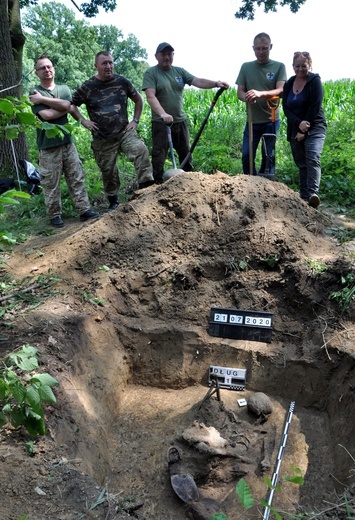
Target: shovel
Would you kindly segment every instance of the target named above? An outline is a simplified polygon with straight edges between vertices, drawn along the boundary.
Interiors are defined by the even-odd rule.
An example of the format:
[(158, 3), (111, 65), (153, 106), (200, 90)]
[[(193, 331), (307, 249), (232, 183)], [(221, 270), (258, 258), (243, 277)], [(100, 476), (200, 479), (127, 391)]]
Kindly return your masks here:
[(163, 182), (164, 182), (169, 179), (173, 176), (179, 173), (183, 173), (183, 170), (176, 167), (176, 163), (175, 159), (174, 152), (173, 144), (171, 134), (171, 126), (167, 125), (166, 126), (169, 149), (173, 167), (172, 169), (169, 169), (165, 172), (164, 173), (162, 178)]
[(200, 128), (190, 148), (190, 151), (180, 165), (180, 168), (183, 168), (184, 166), (191, 157), (193, 151), (201, 135), (209, 117), (213, 109), (216, 104), (218, 99), (222, 93), (227, 88), (221, 87), (216, 93), (212, 101), (207, 114), (204, 119)]
[(253, 143), (253, 131), (252, 110), (251, 105), (249, 102), (247, 107), (248, 111), (248, 120), (249, 140), (249, 175), (254, 175), (254, 164)]
[[(265, 169), (264, 173), (259, 173), (259, 175), (270, 180), (275, 180), (275, 157), (276, 131), (276, 111), (279, 106), (280, 102), (279, 96), (274, 96), (266, 100), (267, 105), (271, 113), (271, 120), (273, 127), (273, 133), (266, 133), (262, 135), (262, 145), (263, 145), (266, 158), (266, 162)], [(268, 141), (271, 148), (271, 153), (272, 154), (268, 155), (267, 150), (267, 143)], [(271, 162), (273, 159), (273, 166), (271, 169)]]

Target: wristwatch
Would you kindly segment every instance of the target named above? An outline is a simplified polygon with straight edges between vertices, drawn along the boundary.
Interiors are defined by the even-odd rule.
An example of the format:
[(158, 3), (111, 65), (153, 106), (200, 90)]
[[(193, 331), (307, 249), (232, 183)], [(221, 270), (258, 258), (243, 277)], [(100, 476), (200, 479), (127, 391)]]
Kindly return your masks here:
[(141, 119), (135, 118), (133, 118), (133, 121), (137, 124), (139, 124), (140, 120)]

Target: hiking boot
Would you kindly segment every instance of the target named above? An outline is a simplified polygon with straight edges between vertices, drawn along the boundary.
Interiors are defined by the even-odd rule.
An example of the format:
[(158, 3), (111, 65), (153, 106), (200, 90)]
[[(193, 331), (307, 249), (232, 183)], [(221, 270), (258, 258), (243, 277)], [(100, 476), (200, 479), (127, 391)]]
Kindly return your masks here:
[(109, 212), (114, 210), (118, 207), (119, 203), (117, 197), (118, 196), (108, 196), (109, 206), (108, 210), (107, 211)]
[(62, 216), (54, 216), (56, 217), (52, 217), (50, 220), (51, 225), (55, 227), (63, 227), (64, 225), (64, 223), (61, 217)]
[(139, 189), (143, 189), (148, 187), (156, 183), (155, 182), (154, 180), (150, 180), (145, 182), (139, 183)]
[(320, 199), (319, 199), (318, 195), (315, 194), (310, 197), (308, 202), (309, 206), (315, 209), (317, 209), (320, 203)]
[(99, 213), (92, 210), (88, 210), (84, 212), (84, 213), (80, 215), (80, 221), (84, 222), (90, 219), (98, 218), (100, 215)]

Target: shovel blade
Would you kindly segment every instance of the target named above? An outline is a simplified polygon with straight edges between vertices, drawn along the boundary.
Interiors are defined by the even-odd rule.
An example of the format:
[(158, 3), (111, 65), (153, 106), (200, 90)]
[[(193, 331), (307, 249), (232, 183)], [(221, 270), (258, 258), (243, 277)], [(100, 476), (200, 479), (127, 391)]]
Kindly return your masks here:
[(176, 175), (184, 172), (184, 170), (175, 168), (177, 169), (170, 169), (165, 172), (164, 173), (162, 179), (164, 184), (164, 182), (165, 182), (171, 178)]

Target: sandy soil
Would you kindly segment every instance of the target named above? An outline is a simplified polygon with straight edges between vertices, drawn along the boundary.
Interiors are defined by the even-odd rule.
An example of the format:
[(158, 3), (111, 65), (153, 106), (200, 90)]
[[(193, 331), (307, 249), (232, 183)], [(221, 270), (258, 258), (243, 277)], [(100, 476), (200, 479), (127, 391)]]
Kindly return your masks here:
[[(354, 264), (354, 243), (338, 244), (327, 231), (335, 224), (332, 215), (308, 207), (297, 195), (282, 184), (255, 177), (189, 173), (177, 175), (161, 186), (138, 191), (130, 201), (92, 223), (70, 222), (51, 237), (36, 237), (15, 248), (2, 271), (17, 280), (28, 276), (30, 284), (38, 275), (56, 277), (40, 306), (31, 310), (26, 303), (4, 315), (1, 326), (0, 357), (27, 342), (41, 351), (41, 371), (48, 372), (60, 382), (55, 389), (57, 404), (46, 408), (47, 435), (35, 439), (36, 455), (29, 457), (24, 445), (31, 438), (24, 430), (0, 429), (0, 520), (17, 520), (25, 514), (28, 520), (120, 519), (133, 518), (151, 520), (210, 519), (212, 512), (225, 512), (230, 520), (250, 520), (264, 517), (260, 500), (268, 494), (264, 477), (273, 475), (290, 403), (296, 401), (278, 481), (299, 467), (306, 481), (301, 487), (285, 482), (274, 495), (273, 506), (287, 519), (289, 514), (309, 514), (303, 518), (349, 518), (343, 506), (345, 492), (354, 515), (353, 487), (355, 443), (354, 302), (343, 314), (330, 294), (341, 289), (341, 277), (352, 271)], [(271, 342), (212, 336), (209, 321), (211, 307), (259, 311), (273, 315)], [(246, 391), (222, 389), (209, 395), (208, 376), (210, 365), (248, 370)], [(174, 444), (181, 452), (178, 476), (189, 474), (199, 491), (200, 500), (185, 504), (172, 488), (168, 449)], [(260, 391), (269, 397), (273, 412), (265, 418), (238, 404), (238, 399), (248, 399)], [(235, 495), (235, 486), (242, 477), (248, 482), (256, 504), (246, 512)]]

